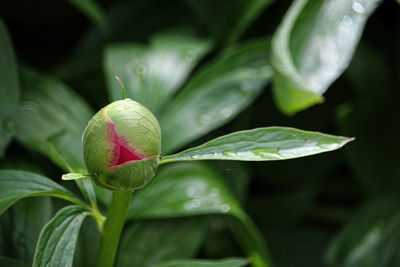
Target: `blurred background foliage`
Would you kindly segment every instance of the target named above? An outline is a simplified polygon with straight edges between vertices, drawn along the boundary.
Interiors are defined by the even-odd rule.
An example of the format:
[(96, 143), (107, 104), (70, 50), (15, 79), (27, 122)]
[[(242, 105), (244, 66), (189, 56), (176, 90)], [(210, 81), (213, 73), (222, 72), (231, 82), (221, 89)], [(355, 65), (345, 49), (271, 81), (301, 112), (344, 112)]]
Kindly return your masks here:
[[(148, 266), (170, 259), (203, 258), (212, 259), (246, 256), (240, 246), (242, 239), (231, 232), (237, 225), (222, 213), (241, 215), (244, 208), (260, 230), (259, 237), (267, 241), (275, 266), (400, 266), (400, 172), (398, 135), (400, 131), (398, 102), (400, 91), (400, 5), (395, 1), (347, 1), (356, 13), (365, 13), (363, 18), (346, 16), (344, 1), (198, 0), (163, 1), (159, 0), (139, 0), (131, 1), (89, 0), (52, 1), (6, 0), (0, 2), (0, 15), (11, 39), (18, 67), (13, 62), (14, 55), (4, 43), (0, 44), (2, 77), (7, 88), (21, 87), (20, 93), (2, 95), (0, 111), (5, 114), (18, 107), (6, 106), (13, 99), (21, 99), (17, 114), (3, 119), (1, 149), (4, 155), (0, 163), (1, 169), (22, 169), (45, 175), (59, 182), (64, 169), (78, 170), (82, 164), (73, 154), (79, 149), (81, 131), (95, 110), (118, 98), (120, 89), (113, 76), (117, 71), (127, 88), (129, 96), (144, 103), (156, 113), (163, 127), (164, 150), (168, 152), (198, 144), (229, 132), (266, 126), (287, 126), (353, 137), (357, 139), (342, 150), (300, 159), (275, 162), (228, 162), (218, 161), (192, 165), (178, 164), (162, 169), (150, 188), (139, 191), (129, 216), (133, 220), (124, 233), (117, 266)], [(40, 229), (65, 202), (45, 198), (20, 201), (0, 218), (0, 255), (31, 263)], [(76, 266), (91, 266), (96, 253), (95, 240), (99, 238), (91, 221), (83, 225), (74, 262)], [(178, 212), (170, 207), (177, 207), (186, 200), (181, 194), (193, 195), (207, 203), (198, 212)], [(107, 206), (107, 196), (98, 192), (98, 199)], [(343, 23), (355, 28), (350, 33), (342, 29)], [(17, 263), (1, 258), (8, 267)], [(13, 116), (17, 116), (15, 126), (9, 124)], [(290, 35), (289, 43), (285, 42), (285, 33)], [(40, 115), (31, 113), (33, 107)], [(161, 179), (170, 176), (177, 180)], [(287, 62), (287, 54), (294, 62)]]

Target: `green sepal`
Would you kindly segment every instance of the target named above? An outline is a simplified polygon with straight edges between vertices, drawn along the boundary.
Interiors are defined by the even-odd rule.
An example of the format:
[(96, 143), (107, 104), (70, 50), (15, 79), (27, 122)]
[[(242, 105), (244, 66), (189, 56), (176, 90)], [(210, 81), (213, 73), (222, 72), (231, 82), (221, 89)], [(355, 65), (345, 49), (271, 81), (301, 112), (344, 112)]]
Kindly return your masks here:
[(86, 178), (92, 178), (92, 176), (86, 174), (78, 173), (68, 173), (63, 175), (62, 176), (62, 180), (74, 180)]

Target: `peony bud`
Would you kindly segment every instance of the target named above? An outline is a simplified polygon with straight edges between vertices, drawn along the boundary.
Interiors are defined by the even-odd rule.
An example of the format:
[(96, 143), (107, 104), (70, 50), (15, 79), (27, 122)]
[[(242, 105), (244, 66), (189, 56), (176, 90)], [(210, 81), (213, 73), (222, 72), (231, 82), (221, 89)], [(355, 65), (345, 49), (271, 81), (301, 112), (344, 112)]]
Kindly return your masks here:
[(130, 99), (116, 101), (101, 109), (89, 122), (83, 134), (84, 158), (85, 163), (90, 174), (97, 185), (113, 190), (133, 190), (141, 188), (147, 184), (155, 174), (159, 161), (161, 150), (161, 137), (159, 123), (152, 113), (144, 106)]

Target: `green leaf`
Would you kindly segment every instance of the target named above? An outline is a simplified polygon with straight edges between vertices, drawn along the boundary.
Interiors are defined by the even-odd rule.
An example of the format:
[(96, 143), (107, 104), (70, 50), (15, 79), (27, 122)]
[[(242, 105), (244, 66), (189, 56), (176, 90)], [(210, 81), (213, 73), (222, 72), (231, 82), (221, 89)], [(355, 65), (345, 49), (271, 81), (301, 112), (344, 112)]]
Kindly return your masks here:
[(400, 256), (399, 252), (400, 242), (400, 215), (398, 208), (400, 202), (398, 196), (385, 195), (371, 199), (362, 206), (353, 216), (329, 246), (325, 259), (326, 263), (330, 266), (355, 267), (372, 266), (380, 266), (384, 267), (399, 266), (400, 262)]
[(269, 266), (269, 254), (261, 235), (257, 228), (251, 220), (244, 212), (235, 198), (229, 191), (221, 178), (211, 169), (205, 165), (197, 163), (181, 164), (172, 165), (161, 169), (156, 177), (145, 187), (136, 193), (131, 203), (131, 207), (127, 214), (128, 219), (142, 219), (161, 218), (184, 217), (196, 215), (222, 214), (231, 216), (235, 226), (235, 232), (239, 237), (242, 245), (247, 252), (253, 265), (257, 267), (264, 267)]
[(144, 47), (138, 44), (112, 45), (105, 50), (105, 55), (104, 66), (110, 97), (113, 101), (121, 99), (122, 95), (121, 86), (114, 77), (118, 75), (126, 87), (127, 92), (126, 96), (144, 105), (152, 111), (157, 112), (172, 96), (176, 90), (180, 87), (197, 63), (211, 48), (210, 42), (196, 38), (184, 33), (165, 33), (154, 36), (151, 41), (149, 47)]
[(104, 11), (100, 5), (94, 0), (67, 0), (91, 20), (93, 24), (97, 25), (98, 27), (104, 31), (109, 30), (109, 24), (107, 20), (106, 15)]
[(282, 127), (267, 127), (237, 132), (220, 137), (198, 146), (173, 155), (163, 157), (160, 164), (162, 164), (179, 161), (208, 160), (231, 160), (254, 161), (261, 161), (280, 160), (296, 158), (334, 150), (341, 147), (354, 139), (352, 138), (329, 135), (316, 132), (304, 131), (292, 128)]
[(52, 196), (67, 200), (82, 206), (87, 206), (78, 199), (70, 192), (62, 186), (43, 176), (28, 172), (14, 170), (0, 170), (0, 214), (1, 214), (17, 201), (25, 197), (38, 196)]
[(5, 150), (13, 135), (16, 113), (18, 104), (20, 87), (18, 77), (16, 60), (9, 34), (4, 23), (0, 17), (0, 54), (1, 58), (0, 65), (0, 157), (3, 157)]
[(176, 165), (171, 165), (171, 167), (160, 170), (156, 177), (144, 188), (136, 192), (131, 204), (131, 208), (128, 212), (128, 218), (133, 219), (165, 218), (187, 216), (203, 214), (232, 214), (241, 212), (239, 204), (229, 191), (218, 175), (211, 169), (201, 164), (180, 164)]
[(226, 45), (231, 44), (237, 41), (245, 31), (250, 24), (260, 15), (263, 10), (271, 4), (274, 0), (249, 0), (245, 1), (237, 0), (219, 0), (221, 1), (205, 0), (200, 1), (192, 0), (187, 0), (186, 2), (193, 11), (195, 15), (201, 23), (207, 26), (208, 30), (213, 36), (216, 39)]
[(147, 267), (159, 262), (175, 259), (184, 259), (194, 257), (203, 241), (207, 228), (204, 220), (196, 218), (187, 218), (175, 220), (162, 220), (139, 222), (130, 227), (124, 235), (119, 252), (116, 267), (142, 266)]
[(213, 260), (177, 260), (158, 264), (153, 266), (154, 267), (238, 267), (247, 266), (249, 260), (237, 258), (231, 258), (233, 259)]
[[(51, 218), (53, 216), (51, 199), (48, 197), (40, 197), (42, 198), (23, 199), (21, 200), (8, 210), (7, 214), (3, 214), (2, 218), (6, 219), (2, 225), (3, 237), (7, 245), (7, 250), (12, 252), (12, 256), (27, 262), (32, 262), (34, 255), (38, 238), (41, 230), (44, 226)], [(7, 265), (2, 265), (0, 262), (0, 266), (9, 266)]]
[(88, 200), (90, 203), (92, 207), (96, 207), (97, 205), (96, 193), (94, 187), (95, 186), (91, 179), (79, 179), (81, 180), (76, 180), (76, 183), (80, 190), (84, 195), (86, 200)]
[(73, 259), (76, 243), (81, 225), (88, 213), (86, 209), (76, 206), (67, 206), (59, 211), (55, 216), (43, 229), (40, 235), (33, 263), (33, 267), (44, 266), (72, 266)]
[(22, 102), (18, 111), (16, 127), (16, 136), (19, 141), (25, 145), (41, 152), (62, 168), (66, 170), (85, 173), (86, 169), (83, 159), (83, 151), (81, 141), (81, 137), (85, 127), (93, 115), (92, 111), (86, 102), (65, 85), (56, 79), (30, 70), (24, 70), (22, 73), (22, 90), (23, 88)]
[(348, 65), (360, 38), (367, 19), (379, 4), (380, 0), (365, 0), (359, 1), (337, 0), (328, 1), (318, 0), (314, 1), (302, 0), (296, 0), (292, 4), (274, 35), (272, 45), (272, 64), (275, 70), (273, 91), (276, 103), (282, 112), (289, 115), (293, 114), (323, 101), (323, 94), (328, 88), (341, 74)]
[(9, 258), (1, 256), (0, 257), (0, 266), (15, 267), (29, 267), (30, 265), (20, 260)]
[(235, 116), (252, 103), (255, 98), (259, 95), (269, 81), (272, 73), (268, 58), (269, 40), (258, 40), (233, 48), (227, 51), (209, 65), (205, 67), (195, 75), (183, 89), (183, 91), (165, 108), (160, 120), (160, 124), (162, 131), (162, 145), (163, 153), (169, 153), (220, 126), (232, 120)]
[[(70, 88), (65, 85), (60, 81), (52, 77), (34, 71), (26, 68), (22, 70), (22, 102), (18, 110), (16, 128), (16, 138), (23, 144), (39, 151), (50, 158), (52, 161), (65, 170), (72, 172), (87, 173), (83, 158), (83, 148), (81, 142), (82, 134), (89, 121), (94, 113), (86, 102)], [(91, 190), (89, 186), (81, 187), (79, 181), (77, 184), (84, 195), (88, 197), (91, 193), (85, 190)], [(89, 198), (93, 204), (93, 199)]]

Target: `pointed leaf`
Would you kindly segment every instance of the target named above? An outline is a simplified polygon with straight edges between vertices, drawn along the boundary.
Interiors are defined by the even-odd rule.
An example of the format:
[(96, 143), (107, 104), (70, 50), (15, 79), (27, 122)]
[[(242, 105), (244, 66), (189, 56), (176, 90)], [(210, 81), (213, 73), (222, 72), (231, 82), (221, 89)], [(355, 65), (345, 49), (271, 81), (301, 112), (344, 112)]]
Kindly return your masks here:
[(273, 38), (272, 47), (272, 64), (275, 70), (273, 90), (276, 102), (282, 112), (290, 115), (323, 101), (323, 94), (328, 88), (341, 74), (349, 63), (362, 33), (366, 20), (379, 4), (380, 0), (362, 0), (358, 1), (338, 0), (327, 1), (319, 0), (315, 1), (301, 0), (295, 0), (291, 5)]
[(14, 127), (17, 108), (19, 97), (19, 92), (20, 88), (16, 61), (11, 41), (4, 23), (0, 17), (0, 58), (1, 56), (0, 65), (0, 157), (2, 157), (7, 146), (10, 141), (14, 131)]
[(338, 149), (353, 139), (353, 138), (329, 135), (316, 132), (304, 131), (292, 128), (282, 127), (267, 127), (237, 132), (220, 137), (198, 146), (173, 155), (163, 157), (160, 164), (179, 161), (208, 160), (231, 160), (254, 161), (264, 161), (289, 159), (307, 156)]
[(269, 81), (272, 73), (268, 58), (269, 40), (259, 40), (233, 48), (227, 51), (209, 65), (205, 67), (195, 75), (183, 89), (183, 90), (164, 110), (163, 114), (160, 118), (160, 124), (162, 131), (162, 145), (163, 153), (169, 153), (220, 126), (232, 120), (235, 116), (252, 103), (255, 98), (259, 95)]
[(18, 200), (26, 197), (35, 196), (51, 196), (61, 198), (70, 201), (79, 205), (85, 205), (69, 191), (60, 185), (45, 177), (32, 173), (23, 171), (1, 170), (0, 173), (0, 214), (1, 214)]
[(249, 260), (237, 258), (231, 258), (233, 259), (213, 260), (178, 260), (162, 263), (152, 266), (153, 267), (240, 267), (247, 266)]
[(76, 206), (67, 206), (59, 211), (54, 217), (43, 229), (40, 235), (33, 263), (33, 267), (44, 266), (72, 266), (73, 259), (76, 243), (81, 225), (88, 213), (86, 209)]
[(126, 88), (127, 92), (126, 96), (144, 105), (155, 113), (167, 101), (171, 98), (174, 93), (182, 84), (200, 59), (210, 50), (211, 46), (209, 42), (201, 39), (196, 38), (184, 33), (165, 33), (156, 35), (151, 41), (149, 47), (144, 47), (138, 44), (116, 45), (111, 46), (106, 49), (105, 54), (104, 66), (110, 97), (113, 101), (121, 99), (122, 95), (121, 85), (115, 79), (115, 75), (119, 76)]
[(18, 111), (16, 127), (16, 136), (19, 141), (25, 145), (39, 151), (48, 157), (63, 169), (76, 172), (81, 172), (85, 173), (86, 170), (83, 159), (83, 151), (81, 141), (81, 137), (84, 130), (93, 113), (88, 104), (68, 87), (56, 79), (33, 71), (26, 69), (22, 71), (22, 87), (23, 91), (22, 102)]
[(194, 257), (196, 253), (199, 249), (203, 241), (207, 228), (204, 220), (196, 218), (186, 218), (175, 220), (160, 220), (141, 222), (135, 224), (129, 228), (123, 238), (119, 252), (116, 266), (121, 267), (138, 266), (147, 267), (159, 262), (175, 259), (184, 259)]
[(94, 24), (104, 31), (109, 29), (109, 25), (106, 16), (105, 12), (99, 4), (94, 0), (69, 0), (69, 2), (73, 5), (89, 18), (92, 22)]

